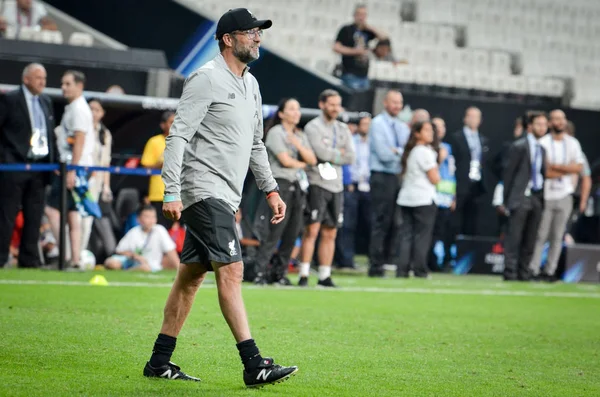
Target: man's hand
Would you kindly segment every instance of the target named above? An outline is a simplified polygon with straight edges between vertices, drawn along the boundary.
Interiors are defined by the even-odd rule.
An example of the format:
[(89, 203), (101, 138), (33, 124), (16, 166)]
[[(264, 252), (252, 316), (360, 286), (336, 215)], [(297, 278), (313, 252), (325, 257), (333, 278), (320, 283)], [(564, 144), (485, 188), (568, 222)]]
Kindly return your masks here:
[(455, 211), (456, 207), (456, 200), (454, 199), (451, 204), (450, 207), (450, 211), (453, 212)]
[(441, 149), (440, 147), (439, 157), (439, 161), (440, 163), (444, 162), (444, 161), (448, 156), (448, 151), (447, 149), (442, 147)]
[(273, 216), (271, 219), (271, 224), (277, 224), (281, 222), (285, 217), (286, 209), (286, 205), (281, 199), (279, 194), (272, 194), (267, 200), (269, 206), (273, 212)]
[(67, 172), (66, 185), (67, 189), (71, 189), (75, 186), (76, 176), (75, 170), (72, 170)]
[(173, 221), (177, 221), (180, 219), (183, 206), (181, 201), (174, 201), (167, 203), (163, 203), (163, 215), (168, 219)]
[(586, 210), (587, 206), (587, 201), (583, 200), (580, 200), (579, 205), (579, 210), (580, 214), (584, 214)]

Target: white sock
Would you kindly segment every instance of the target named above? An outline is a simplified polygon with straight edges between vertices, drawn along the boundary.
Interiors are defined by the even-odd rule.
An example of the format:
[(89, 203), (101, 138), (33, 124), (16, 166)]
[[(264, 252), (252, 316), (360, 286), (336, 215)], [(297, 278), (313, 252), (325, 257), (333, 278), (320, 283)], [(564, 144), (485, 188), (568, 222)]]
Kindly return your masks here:
[(331, 266), (327, 266), (319, 265), (318, 270), (319, 276), (319, 280), (322, 281), (330, 277), (331, 273)]
[(310, 263), (308, 262), (301, 262), (300, 264), (300, 268), (299, 273), (300, 277), (308, 277), (310, 273)]

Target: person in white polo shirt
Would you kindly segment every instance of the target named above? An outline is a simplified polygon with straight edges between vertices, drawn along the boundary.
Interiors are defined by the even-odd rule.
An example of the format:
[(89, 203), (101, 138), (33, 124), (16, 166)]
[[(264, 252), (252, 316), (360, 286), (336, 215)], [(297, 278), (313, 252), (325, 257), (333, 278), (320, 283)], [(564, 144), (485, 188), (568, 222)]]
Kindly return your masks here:
[[(63, 74), (61, 88), (67, 103), (60, 126), (56, 128), (57, 145), (60, 156), (60, 161), (69, 164), (87, 166), (93, 165), (94, 142), (95, 132), (93, 118), (91, 110), (83, 95), (85, 76), (81, 71), (69, 70)], [(76, 182), (76, 171), (72, 170), (67, 173), (66, 183), (68, 192), (67, 197), (68, 222), (71, 252), (71, 267), (79, 267), (81, 244), (81, 233), (80, 216), (71, 192)], [(46, 211), (55, 237), (59, 236), (60, 214), (60, 177), (55, 177), (51, 190)]]
[[(567, 223), (573, 207), (573, 194), (575, 190), (572, 175), (580, 172), (583, 166), (583, 155), (581, 146), (577, 139), (567, 134), (567, 120), (565, 114), (562, 110), (553, 110), (550, 114), (550, 124), (551, 132), (540, 139), (539, 143), (545, 150), (547, 155), (546, 182), (544, 188), (544, 208), (538, 232), (534, 254), (530, 264), (530, 268), (533, 277), (549, 281), (556, 281), (555, 274), (561, 252), (563, 239), (566, 229)], [(548, 240), (549, 248), (546, 265), (543, 270), (543, 274), (540, 274), (542, 252), (544, 245)]]

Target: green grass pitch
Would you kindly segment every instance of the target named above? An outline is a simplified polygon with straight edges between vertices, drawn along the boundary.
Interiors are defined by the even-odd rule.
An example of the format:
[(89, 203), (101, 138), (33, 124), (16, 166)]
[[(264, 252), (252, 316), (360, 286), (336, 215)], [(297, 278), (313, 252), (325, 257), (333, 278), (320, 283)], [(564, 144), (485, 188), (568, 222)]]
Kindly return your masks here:
[[(220, 313), (213, 278), (209, 278), (197, 296), (192, 312), (179, 338), (173, 360), (191, 375), (202, 378), (201, 384), (147, 379), (141, 374), (162, 321), (162, 310), (174, 273), (145, 274), (100, 272), (92, 273), (65, 273), (28, 270), (1, 270), (0, 275), (0, 396), (68, 396), (72, 395), (139, 396), (419, 396), (600, 396), (600, 289), (599, 285), (531, 284), (504, 283), (493, 277), (434, 275), (432, 280), (376, 280), (352, 276), (335, 276), (339, 290), (327, 290), (246, 286), (243, 291), (254, 336), (263, 355), (274, 357), (277, 363), (299, 366), (300, 372), (285, 383), (250, 391), (243, 386), (241, 363), (232, 337)], [(104, 274), (110, 283), (108, 287), (88, 285), (94, 274)]]

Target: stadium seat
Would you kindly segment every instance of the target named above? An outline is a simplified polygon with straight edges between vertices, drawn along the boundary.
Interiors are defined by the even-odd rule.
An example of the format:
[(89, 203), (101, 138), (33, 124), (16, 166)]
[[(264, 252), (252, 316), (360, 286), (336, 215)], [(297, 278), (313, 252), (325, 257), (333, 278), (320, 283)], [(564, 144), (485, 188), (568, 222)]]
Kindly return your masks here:
[(448, 26), (440, 26), (438, 29), (438, 33), (437, 42), (438, 46), (443, 47), (447, 47), (451, 48), (456, 46), (456, 31), (454, 27)]
[(469, 89), (473, 88), (473, 84), (472, 73), (461, 70), (455, 70), (454, 73), (454, 78), (455, 86), (459, 88), (468, 89)]
[(28, 27), (24, 26), (26, 27), (21, 27), (17, 34), (18, 36), (17, 38), (21, 40), (33, 41), (36, 40), (36, 36), (37, 30), (32, 27)]
[(507, 75), (511, 74), (511, 59), (510, 54), (506, 52), (495, 51), (490, 54), (490, 73), (497, 75)]
[(396, 71), (396, 81), (404, 83), (414, 83), (415, 81), (415, 74), (413, 68), (409, 65), (398, 65), (395, 67)]
[(546, 78), (543, 83), (545, 95), (552, 97), (562, 97), (565, 93), (566, 86), (564, 80), (555, 78)]
[(435, 85), (435, 75), (434, 70), (429, 67), (421, 67), (415, 68), (414, 73), (414, 79), (415, 83), (422, 85)]
[(93, 46), (94, 39), (93, 38), (90, 34), (82, 32), (73, 32), (70, 37), (68, 43), (71, 45), (87, 47), (89, 47)]
[(58, 44), (62, 44), (63, 42), (63, 36), (61, 32), (59, 31), (52, 31), (44, 30), (37, 33), (37, 41), (40, 41), (45, 43)]
[(528, 95), (542, 96), (546, 93), (544, 85), (544, 79), (540, 77), (527, 77), (526, 82), (526, 90)]
[(434, 71), (434, 84), (438, 86), (445, 87), (454, 87), (454, 76), (450, 68), (439, 68)]

